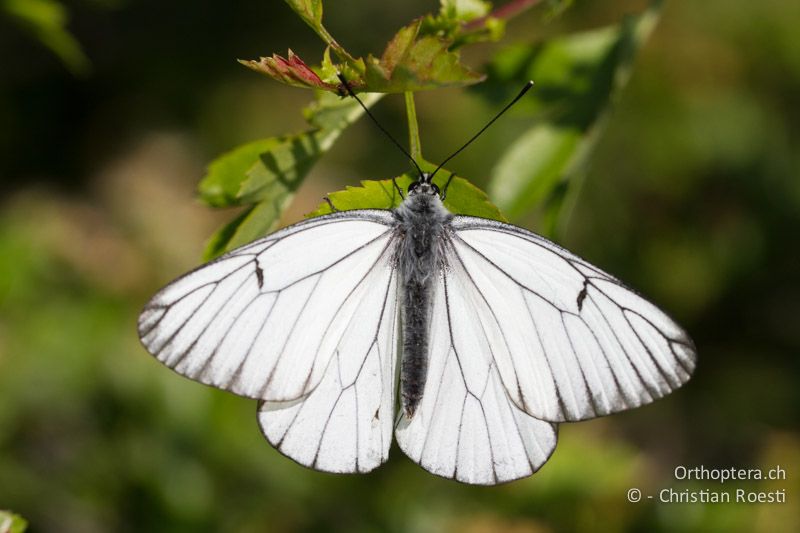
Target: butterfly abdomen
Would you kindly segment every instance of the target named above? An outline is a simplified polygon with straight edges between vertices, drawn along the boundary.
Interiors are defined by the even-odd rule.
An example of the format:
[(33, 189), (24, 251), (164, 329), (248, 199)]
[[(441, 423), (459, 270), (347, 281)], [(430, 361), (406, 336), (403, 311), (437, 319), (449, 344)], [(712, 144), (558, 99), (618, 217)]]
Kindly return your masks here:
[(411, 417), (422, 398), (427, 375), (428, 359), (428, 326), (430, 319), (430, 288), (427, 283), (420, 283), (416, 280), (408, 280), (405, 285), (403, 305), (403, 355), (401, 365), (401, 394), (403, 407), (407, 416)]
[(394, 213), (397, 221), (400, 240), (398, 251), (398, 267), (400, 274), (402, 301), (403, 349), (400, 378), (400, 392), (405, 416), (412, 417), (423, 396), (427, 374), (429, 354), (429, 337), (434, 284), (441, 271), (441, 247), (446, 224), (452, 215), (444, 208), (437, 195), (416, 194), (409, 196)]

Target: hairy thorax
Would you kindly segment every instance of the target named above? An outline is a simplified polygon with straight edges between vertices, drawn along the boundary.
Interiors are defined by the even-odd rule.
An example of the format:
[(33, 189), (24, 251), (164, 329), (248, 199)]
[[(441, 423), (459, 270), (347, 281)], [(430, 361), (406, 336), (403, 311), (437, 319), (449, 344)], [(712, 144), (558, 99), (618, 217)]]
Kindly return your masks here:
[(438, 196), (425, 194), (411, 195), (393, 212), (399, 228), (402, 243), (398, 250), (399, 254), (398, 260), (401, 273), (406, 279), (426, 279), (436, 272), (441, 255), (442, 235), (446, 230), (446, 225), (453, 216), (443, 205)]

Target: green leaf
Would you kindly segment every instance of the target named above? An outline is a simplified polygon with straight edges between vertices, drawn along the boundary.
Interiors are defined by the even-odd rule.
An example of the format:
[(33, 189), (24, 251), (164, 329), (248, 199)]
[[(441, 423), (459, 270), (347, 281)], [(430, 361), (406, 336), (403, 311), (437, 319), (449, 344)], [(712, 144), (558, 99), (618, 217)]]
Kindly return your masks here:
[(199, 192), (201, 200), (211, 207), (221, 207), (240, 205), (239, 194), (242, 182), (250, 170), (258, 160), (261, 154), (277, 148), (281, 142), (279, 138), (272, 137), (251, 142), (233, 149), (214, 160), (209, 166), (206, 175), (199, 185)]
[(73, 74), (80, 75), (87, 73), (90, 68), (90, 63), (77, 41), (66, 28), (68, 20), (68, 14), (66, 8), (56, 0), (0, 0), (0, 9), (14, 19), (37, 38), (43, 45), (51, 50)]
[(534, 209), (543, 209), (548, 226), (544, 232), (552, 234), (555, 230), (565, 203), (576, 190), (575, 184), (583, 175), (586, 163), (608, 111), (616, 95), (626, 82), (636, 53), (651, 31), (657, 19), (659, 2), (655, 2), (642, 15), (626, 20), (623, 24), (553, 39), (544, 44), (516, 46), (501, 51), (493, 60), (489, 69), (491, 82), (480, 88), (483, 93), (499, 103), (509, 98), (506, 89), (533, 79), (536, 85), (516, 109), (537, 117), (528, 131), (522, 134), (503, 154), (494, 168), (489, 190), (498, 205), (514, 219)]
[[(348, 186), (344, 190), (331, 193), (327, 197), (339, 212), (357, 209), (391, 209), (400, 205), (402, 199), (391, 179), (377, 181), (373, 180), (363, 180), (360, 186)], [(464, 178), (455, 177), (449, 185), (444, 206), (453, 213), (474, 216), (507, 222), (507, 220), (496, 206), (492, 204), (488, 197), (484, 192)], [(334, 211), (327, 201), (320, 204), (316, 210), (306, 215), (308, 218), (329, 214)], [(398, 185), (404, 192), (416, 178), (408, 174), (404, 174), (396, 178)], [(436, 180), (440, 188), (444, 186), (451, 173), (444, 169), (440, 171), (444, 177)]]
[(389, 43), (380, 59), (370, 56), (366, 59), (365, 87), (372, 91), (392, 93), (423, 90), (449, 86), (463, 86), (481, 81), (483, 76), (469, 69), (461, 63), (458, 51), (450, 50), (451, 41), (434, 36), (419, 36), (422, 20), (418, 19), (400, 30)]
[[(303, 111), (303, 115), (307, 122), (315, 128), (323, 130), (342, 130), (351, 124), (357, 119), (363, 115), (363, 110), (354, 99), (348, 97), (344, 98), (328, 93), (320, 93)], [(365, 94), (360, 97), (365, 106), (370, 107), (379, 101), (384, 96), (379, 94)]]
[(274, 146), (266, 152), (260, 154), (257, 161), (248, 171), (245, 178), (241, 183), (237, 198), (238, 204), (248, 204), (275, 197), (277, 190), (292, 192), (297, 189), (311, 168), (323, 153), (329, 149), (342, 130), (318, 130), (277, 138)]
[(317, 34), (337, 55), (344, 63), (354, 68), (363, 72), (363, 65), (359, 65), (359, 61), (352, 57), (328, 32), (322, 24), (323, 11), (322, 0), (286, 0), (287, 4), (297, 13), (306, 24), (314, 30)]
[(28, 522), (20, 516), (12, 513), (8, 511), (0, 510), (0, 533), (23, 533), (27, 528)]
[(228, 244), (232, 242), (236, 237), (236, 232), (243, 224), (252, 212), (255, 206), (251, 206), (246, 209), (230, 222), (225, 225), (214, 232), (214, 234), (207, 240), (203, 256), (204, 260), (208, 261), (224, 253)]
[(253, 205), (249, 207), (232, 221), (214, 233), (207, 243), (204, 253), (204, 260), (210, 260), (224, 253), (262, 237), (276, 228), (280, 216), (293, 197), (292, 193), (275, 185), (274, 195), (270, 198)]
[(323, 8), (321, 0), (286, 0), (287, 4), (311, 27), (316, 30), (322, 27), (322, 20)]
[(498, 205), (509, 206), (512, 213), (519, 214), (519, 205), (540, 205), (554, 189), (572, 160), (576, 149), (581, 140), (581, 131), (575, 128), (555, 126), (546, 122), (534, 126), (522, 135), (504, 154), (494, 168), (493, 177), (492, 197)]
[[(321, 93), (318, 98), (303, 112), (312, 129), (298, 134), (264, 139), (247, 144), (225, 154), (210, 164), (208, 172), (199, 185), (200, 198), (209, 205), (216, 207), (249, 206), (247, 210), (230, 223), (216, 232), (208, 242), (205, 253), (207, 259), (263, 236), (276, 227), (283, 210), (319, 157), (332, 147), (343, 131), (363, 114), (363, 109), (353, 99), (342, 99), (328, 93)], [(370, 107), (382, 97), (378, 94), (366, 94), (361, 100)]]

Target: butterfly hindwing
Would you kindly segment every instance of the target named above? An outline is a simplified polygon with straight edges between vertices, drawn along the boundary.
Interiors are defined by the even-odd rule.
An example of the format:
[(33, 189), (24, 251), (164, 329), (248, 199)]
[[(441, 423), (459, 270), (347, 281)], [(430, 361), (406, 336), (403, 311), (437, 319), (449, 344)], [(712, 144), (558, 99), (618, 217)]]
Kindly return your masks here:
[(555, 425), (532, 417), (521, 410), (510, 400), (490, 353), (494, 332), (486, 332), (481, 328), (472, 302), (474, 289), (468, 286), (464, 271), (455, 268), (441, 274), (436, 286), (433, 301), (428, 372), (422, 399), (412, 419), (402, 415), (395, 433), (400, 448), (413, 460), (432, 473), (467, 483), (491, 485), (531, 475), (545, 463), (555, 448), (557, 435)]
[(395, 406), (395, 371), (398, 353), (398, 290), (395, 270), (375, 268), (356, 290), (357, 309), (342, 334), (320, 382), (307, 396), (292, 402), (262, 402), (259, 406), (259, 424), (267, 440), (283, 453), (303, 465), (329, 472), (368, 472), (387, 460), (392, 437)]

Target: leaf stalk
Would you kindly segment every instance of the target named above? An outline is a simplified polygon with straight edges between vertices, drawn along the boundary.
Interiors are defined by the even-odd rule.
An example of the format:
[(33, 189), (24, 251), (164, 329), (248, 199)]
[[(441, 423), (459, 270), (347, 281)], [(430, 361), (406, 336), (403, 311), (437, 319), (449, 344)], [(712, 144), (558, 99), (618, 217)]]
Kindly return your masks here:
[(408, 124), (409, 146), (410, 154), (413, 160), (417, 162), (423, 161), (421, 148), (421, 144), (419, 132), (418, 123), (413, 92), (408, 91), (404, 93), (406, 110)]

